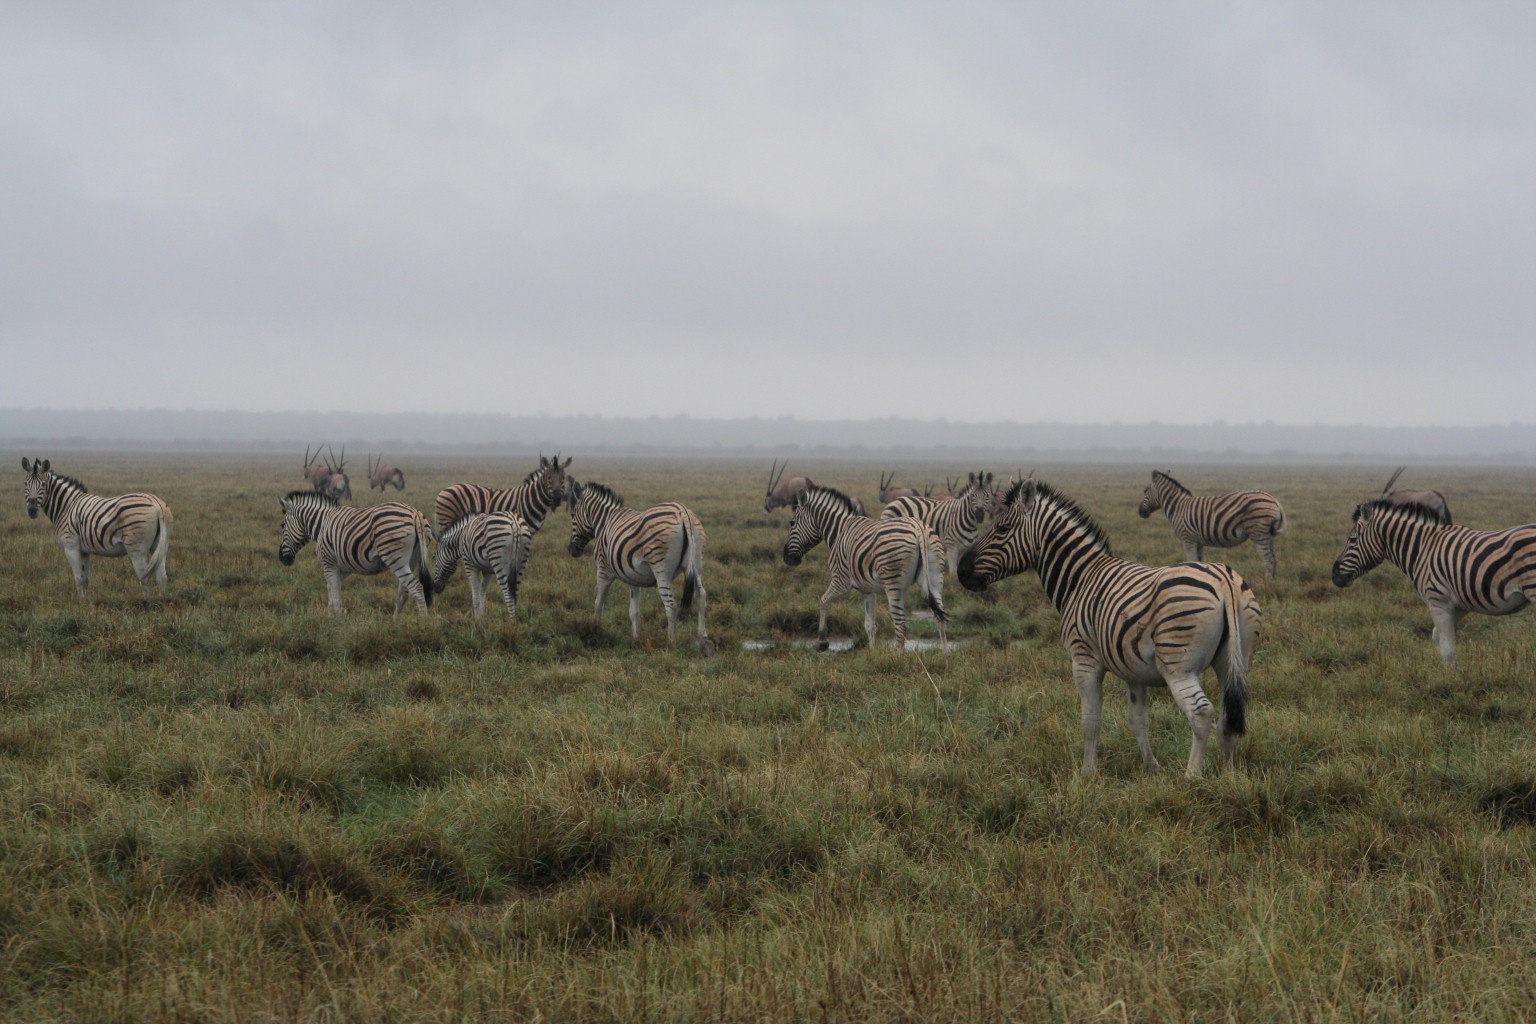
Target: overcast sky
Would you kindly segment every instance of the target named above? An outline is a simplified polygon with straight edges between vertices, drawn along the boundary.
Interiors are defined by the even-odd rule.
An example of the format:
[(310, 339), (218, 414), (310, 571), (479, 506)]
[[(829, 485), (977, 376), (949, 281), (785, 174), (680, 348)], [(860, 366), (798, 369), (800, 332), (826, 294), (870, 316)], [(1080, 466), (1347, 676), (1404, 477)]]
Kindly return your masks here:
[(6, 0), (0, 21), (0, 406), (481, 412), (1109, 422), (1474, 425), (1536, 419), (1536, 3), (1506, 3), (761, 3), (84, 3)]

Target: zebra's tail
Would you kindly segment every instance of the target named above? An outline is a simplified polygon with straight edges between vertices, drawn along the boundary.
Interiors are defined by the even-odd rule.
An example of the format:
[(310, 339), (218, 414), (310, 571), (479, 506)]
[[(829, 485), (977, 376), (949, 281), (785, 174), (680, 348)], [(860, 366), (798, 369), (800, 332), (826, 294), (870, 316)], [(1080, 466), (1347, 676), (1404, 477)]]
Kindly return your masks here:
[(428, 547), (427, 538), (432, 531), (425, 517), (418, 514), (415, 525), (415, 554), (417, 573), (423, 592), (425, 604), (431, 606), (436, 589)]
[(704, 538), (701, 525), (696, 521), (684, 521), (682, 535), (682, 550), (679, 564), (684, 574), (684, 583), (679, 605), (684, 612), (691, 609), (698, 583), (701, 578), (704, 543)]
[(947, 616), (942, 603), (942, 593), (943, 581), (946, 571), (946, 562), (943, 548), (936, 536), (930, 530), (919, 547), (918, 579), (922, 586), (924, 595), (924, 603), (934, 614), (936, 621), (941, 624), (947, 622)]
[(165, 506), (158, 516), (156, 525), (157, 531), (150, 550), (149, 565), (158, 573), (162, 573), (166, 570), (173, 518), (168, 506)]
[(1224, 736), (1235, 737), (1246, 733), (1246, 709), (1248, 701), (1247, 678), (1247, 653), (1243, 646), (1242, 614), (1243, 596), (1239, 577), (1229, 569), (1226, 573), (1227, 593), (1224, 603), (1226, 607), (1226, 671), (1221, 674), (1222, 718)]
[(1271, 526), (1271, 536), (1278, 536), (1286, 531), (1287, 521), (1283, 508), (1280, 508), (1276, 517)]

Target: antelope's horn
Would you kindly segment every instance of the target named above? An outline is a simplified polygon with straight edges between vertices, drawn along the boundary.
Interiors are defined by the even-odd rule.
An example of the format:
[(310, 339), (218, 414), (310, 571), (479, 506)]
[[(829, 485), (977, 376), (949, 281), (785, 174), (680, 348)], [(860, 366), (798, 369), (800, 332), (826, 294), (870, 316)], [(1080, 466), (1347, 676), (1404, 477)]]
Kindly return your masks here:
[(1387, 495), (1401, 474), (1406, 468), (1406, 466), (1400, 466), (1391, 476), (1382, 490), (1382, 496)]

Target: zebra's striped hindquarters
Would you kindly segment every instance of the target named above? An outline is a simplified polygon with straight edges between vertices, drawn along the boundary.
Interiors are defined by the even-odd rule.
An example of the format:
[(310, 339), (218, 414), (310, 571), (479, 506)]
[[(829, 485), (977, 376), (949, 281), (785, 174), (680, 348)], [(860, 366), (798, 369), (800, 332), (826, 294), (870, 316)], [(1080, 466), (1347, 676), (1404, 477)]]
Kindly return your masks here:
[(484, 615), (488, 579), (494, 578), (501, 591), (510, 617), (516, 617), (516, 597), (525, 572), (533, 536), (532, 528), (519, 516), (512, 512), (470, 513), (450, 526), (439, 539), (434, 561), (433, 588), (438, 594), (443, 591), (461, 560), (470, 584), (473, 616), (478, 619)]
[(279, 500), (284, 513), (278, 559), (285, 565), (291, 565), (301, 547), (312, 541), (328, 587), (328, 607), (334, 612), (343, 612), (342, 583), (348, 575), (374, 575), (390, 570), (398, 580), (396, 615), (408, 599), (415, 600), (419, 614), (426, 615), (433, 595), (428, 546), (430, 528), (424, 515), (413, 506), (393, 501), (362, 507), (338, 506), (329, 496), (298, 490)]

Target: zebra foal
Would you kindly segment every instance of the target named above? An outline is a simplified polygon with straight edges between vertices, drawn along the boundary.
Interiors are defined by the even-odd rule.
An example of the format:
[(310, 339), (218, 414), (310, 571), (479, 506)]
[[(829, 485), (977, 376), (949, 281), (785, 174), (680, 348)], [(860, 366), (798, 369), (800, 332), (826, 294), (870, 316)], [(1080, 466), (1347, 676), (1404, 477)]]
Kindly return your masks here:
[(470, 583), (473, 615), (476, 619), (483, 617), (486, 601), (487, 579), (494, 578), (500, 588), (510, 617), (515, 618), (517, 593), (524, 575), (534, 532), (522, 518), (511, 512), (470, 513), (450, 526), (439, 538), (434, 561), (433, 590), (441, 594), (461, 560)]
[(872, 648), (876, 637), (875, 609), (877, 593), (885, 592), (898, 648), (904, 650), (907, 630), (905, 591), (914, 584), (922, 587), (927, 605), (933, 610), (942, 649), (947, 649), (942, 593), (945, 560), (938, 536), (921, 520), (901, 516), (870, 519), (856, 512), (850, 498), (829, 487), (812, 486), (796, 500), (783, 553), (785, 564), (798, 567), (807, 552), (825, 539), (829, 549), (828, 566), (833, 578), (820, 599), (818, 641), (822, 650), (828, 648), (827, 623), (829, 604), (856, 589), (865, 595), (865, 630)]
[(147, 597), (152, 577), (162, 593), (166, 590), (168, 553), (173, 519), (169, 505), (153, 494), (135, 493), (111, 497), (92, 495), (82, 482), (50, 470), (50, 460), (29, 460), (24, 456), (20, 462), (27, 474), (24, 493), (28, 518), (36, 518), (41, 510), (49, 516), (70, 567), (80, 598), (87, 596), (90, 559), (93, 554), (108, 557), (127, 556)]
[(330, 495), (295, 490), (279, 501), (283, 511), (279, 559), (284, 566), (292, 565), (298, 552), (312, 540), (327, 584), (331, 612), (342, 613), (342, 583), (347, 575), (374, 575), (389, 570), (399, 581), (395, 611), (397, 616), (408, 598), (415, 600), (419, 614), (426, 615), (434, 591), (428, 561), (428, 525), (424, 515), (411, 505), (391, 501), (364, 507), (340, 506)]
[(639, 607), (641, 587), (656, 587), (666, 613), (668, 642), (675, 642), (678, 607), (674, 600), (673, 583), (680, 574), (683, 578), (681, 610), (688, 611), (697, 595), (697, 629), (701, 647), (710, 650), (706, 624), (707, 593), (701, 576), (706, 536), (699, 518), (683, 504), (668, 501), (641, 511), (625, 506), (620, 494), (599, 483), (580, 484), (572, 479), (569, 484), (571, 524), (570, 555), (578, 558), (594, 539), (597, 582), (595, 613), (600, 619), (608, 590), (617, 579), (630, 587), (630, 617), (633, 639), (639, 640)]
[(1332, 581), (1342, 589), (1387, 559), (1407, 574), (1430, 613), (1433, 624), (1432, 637), (1447, 668), (1455, 668), (1457, 623), (1468, 611), (1498, 616), (1518, 611), (1536, 598), (1536, 524), (1489, 532), (1444, 523), (1439, 510), (1432, 505), (1398, 504), (1388, 496), (1361, 504), (1353, 512), (1353, 526), (1346, 545), (1332, 566)]
[(953, 570), (962, 551), (973, 545), (993, 503), (991, 484), (994, 476), (990, 473), (971, 473), (965, 486), (952, 496), (934, 497), (911, 495), (893, 497), (881, 513), (882, 518), (907, 517), (918, 519), (930, 527), (939, 538), (948, 569)]
[(1113, 556), (1103, 530), (1072, 501), (1043, 482), (1031, 479), (1012, 486), (1004, 509), (978, 543), (961, 557), (958, 574), (962, 585), (976, 591), (1010, 575), (1034, 569), (1061, 618), (1061, 634), (1079, 693), (1084, 741), (1082, 773), (1095, 773), (1101, 718), (1103, 677), (1109, 672), (1126, 681), (1130, 724), (1148, 772), (1160, 769), (1148, 738), (1147, 686), (1166, 686), (1190, 723), (1192, 738), (1186, 774), (1193, 778), (1201, 773), (1214, 711), (1199, 682), (1203, 670), (1214, 665), (1223, 699), (1218, 726), (1224, 759), (1231, 761), (1237, 738), (1245, 732), (1248, 672), (1262, 622), (1259, 606), (1244, 578), (1223, 564), (1199, 562), (1153, 568)]
[(1285, 530), (1285, 514), (1278, 500), (1270, 493), (1259, 490), (1247, 490), (1213, 495), (1196, 496), (1165, 472), (1153, 471), (1138, 507), (1138, 515), (1144, 519), (1160, 508), (1165, 512), (1177, 539), (1184, 546), (1186, 561), (1202, 561), (1204, 547), (1230, 548), (1251, 540), (1260, 556), (1267, 579), (1276, 574), (1275, 538)]

